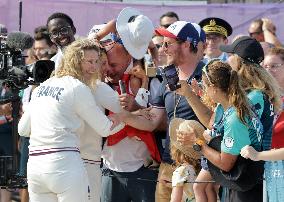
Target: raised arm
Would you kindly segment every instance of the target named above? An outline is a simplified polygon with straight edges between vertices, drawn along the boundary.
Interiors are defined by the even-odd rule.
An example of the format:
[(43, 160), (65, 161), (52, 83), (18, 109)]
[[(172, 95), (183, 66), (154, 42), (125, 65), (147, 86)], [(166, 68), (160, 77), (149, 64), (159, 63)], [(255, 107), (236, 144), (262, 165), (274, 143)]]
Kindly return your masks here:
[(103, 38), (110, 33), (115, 33), (116, 31), (116, 20), (114, 19), (110, 21), (103, 27), (103, 28), (96, 33), (95, 33), (88, 37), (91, 38), (95, 39), (99, 41)]
[(184, 96), (191, 107), (202, 124), (207, 128), (211, 128), (210, 121), (211, 118), (213, 114), (213, 111), (206, 106), (200, 99), (192, 90), (190, 86), (187, 82), (182, 80), (183, 81), (179, 81), (181, 84), (181, 88), (176, 91), (179, 94)]
[(264, 18), (262, 19), (263, 23), (262, 28), (264, 36), (265, 43), (266, 42), (268, 42), (276, 46), (277, 46), (281, 47), (282, 45), (278, 38), (277, 39), (276, 32), (276, 28), (272, 21), (271, 20), (267, 18)]

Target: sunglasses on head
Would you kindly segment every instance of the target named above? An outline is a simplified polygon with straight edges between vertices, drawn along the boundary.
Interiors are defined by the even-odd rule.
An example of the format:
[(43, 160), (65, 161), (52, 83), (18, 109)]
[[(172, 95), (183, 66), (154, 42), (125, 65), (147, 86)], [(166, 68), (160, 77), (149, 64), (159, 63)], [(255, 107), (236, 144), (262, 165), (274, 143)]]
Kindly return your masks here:
[(208, 66), (212, 64), (212, 63), (218, 61), (222, 61), (220, 59), (216, 58), (211, 60), (202, 68), (202, 70), (204, 73), (207, 79), (211, 85), (213, 84), (208, 74)]
[(105, 49), (106, 52), (110, 51), (117, 43), (123, 46), (123, 43), (121, 38), (115, 34), (113, 33), (109, 34), (111, 35), (111, 39), (109, 39), (103, 42), (100, 42), (101, 47)]

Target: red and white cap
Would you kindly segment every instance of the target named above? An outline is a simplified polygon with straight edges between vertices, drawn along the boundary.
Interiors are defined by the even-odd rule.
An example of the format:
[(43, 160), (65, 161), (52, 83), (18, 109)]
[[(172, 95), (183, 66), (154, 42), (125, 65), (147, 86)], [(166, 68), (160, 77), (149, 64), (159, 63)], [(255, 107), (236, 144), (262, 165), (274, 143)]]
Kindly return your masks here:
[(167, 28), (168, 29), (163, 28), (159, 28), (155, 30), (156, 34), (166, 37), (177, 39), (191, 42), (194, 46), (198, 46), (197, 45), (200, 40), (199, 32), (198, 31), (192, 23), (184, 21), (176, 21)]

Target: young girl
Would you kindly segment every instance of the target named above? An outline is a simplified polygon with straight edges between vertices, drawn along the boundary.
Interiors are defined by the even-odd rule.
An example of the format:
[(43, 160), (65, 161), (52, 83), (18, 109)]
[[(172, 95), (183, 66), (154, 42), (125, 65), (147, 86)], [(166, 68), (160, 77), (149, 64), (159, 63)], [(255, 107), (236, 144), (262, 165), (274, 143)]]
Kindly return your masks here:
[(181, 146), (177, 141), (177, 133), (185, 132), (191, 128), (195, 130), (200, 138), (205, 130), (202, 125), (196, 121), (192, 120), (185, 120), (178, 118), (171, 120), (170, 126), (171, 148), (171, 156), (175, 163), (176, 168), (172, 176), (172, 185), (171, 202), (179, 202), (184, 201), (188, 202), (195, 201), (195, 198), (193, 190), (193, 182), (196, 178), (196, 176), (200, 169), (200, 165), (196, 163), (196, 159), (200, 158), (200, 154), (194, 151), (191, 145)]

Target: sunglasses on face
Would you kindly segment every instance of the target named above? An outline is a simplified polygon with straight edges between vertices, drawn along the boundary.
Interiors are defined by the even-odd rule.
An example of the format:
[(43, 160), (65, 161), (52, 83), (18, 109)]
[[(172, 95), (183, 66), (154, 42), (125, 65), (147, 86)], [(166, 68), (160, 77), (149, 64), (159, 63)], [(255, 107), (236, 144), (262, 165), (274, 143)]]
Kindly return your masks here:
[(182, 43), (182, 41), (175, 41), (173, 42), (163, 42), (162, 47), (164, 47), (168, 49), (169, 47), (177, 43)]
[(258, 35), (262, 33), (262, 31), (257, 31), (259, 32), (250, 32), (249, 35), (251, 37), (255, 36), (253, 35)]
[(54, 39), (59, 37), (59, 35), (67, 35), (69, 32), (71, 28), (71, 26), (65, 26), (61, 28), (57, 31), (56, 31), (49, 33), (50, 37)]

